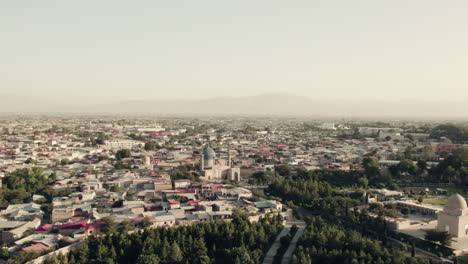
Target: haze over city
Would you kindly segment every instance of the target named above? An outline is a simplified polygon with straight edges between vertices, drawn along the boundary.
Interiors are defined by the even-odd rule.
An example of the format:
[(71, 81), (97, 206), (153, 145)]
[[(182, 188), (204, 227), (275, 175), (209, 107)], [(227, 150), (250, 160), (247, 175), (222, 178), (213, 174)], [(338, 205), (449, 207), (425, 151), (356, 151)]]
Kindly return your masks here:
[[(270, 0), (248, 1), (46, 1), (3, 1), (0, 6), (0, 94), (6, 103), (18, 101), (18, 110), (70, 111), (67, 107), (49, 107), (53, 105), (78, 105), (83, 106), (120, 103), (129, 101), (200, 100), (224, 97), (248, 97), (266, 94), (287, 94), (319, 101), (348, 103), (351, 114), (353, 102), (415, 102), (414, 108), (418, 108), (420, 101), (425, 102), (425, 115), (440, 114), (439, 107), (445, 115), (464, 116), (463, 104), (468, 102), (468, 64), (468, 30), (467, 1), (429, 1), (425, 0), (405, 1), (297, 1), (291, 2)], [(372, 114), (379, 114), (382, 109), (375, 109)], [(329, 110), (337, 115), (344, 111)], [(87, 108), (98, 111), (104, 108)]]

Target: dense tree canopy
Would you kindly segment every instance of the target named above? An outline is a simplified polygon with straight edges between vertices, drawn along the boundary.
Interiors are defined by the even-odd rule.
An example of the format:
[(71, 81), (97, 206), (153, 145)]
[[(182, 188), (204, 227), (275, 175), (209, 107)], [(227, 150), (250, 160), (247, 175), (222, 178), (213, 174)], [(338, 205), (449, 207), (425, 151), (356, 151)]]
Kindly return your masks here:
[(276, 165), (275, 170), (279, 175), (284, 176), (288, 176), (290, 174), (291, 170), (290, 166), (285, 164), (282, 164), (277, 166)]
[(322, 263), (334, 263), (338, 264), (347, 263), (358, 264), (362, 263), (375, 264), (426, 263), (427, 262), (408, 256), (408, 254), (398, 250), (391, 250), (383, 246), (382, 242), (363, 235), (357, 231), (324, 221), (321, 217), (316, 217), (311, 219), (304, 234), (299, 241), (298, 246), (293, 256), (292, 264)]
[(432, 230), (426, 230), (425, 238), (428, 240), (436, 242), (438, 242), (443, 245), (450, 245), (452, 236), (448, 232), (444, 231)]
[(444, 125), (439, 125), (435, 127), (431, 130), (430, 137), (433, 138), (438, 139), (442, 137), (448, 138), (449, 139), (456, 143), (463, 143), (468, 141), (468, 128), (466, 127), (462, 127), (451, 124), (442, 124)]
[(197, 169), (196, 167), (189, 165), (183, 165), (181, 166), (180, 166), (175, 170), (171, 173), (171, 179), (174, 180), (187, 179), (191, 181), (197, 181), (198, 179), (198, 175), (196, 171)]
[[(369, 216), (366, 210), (361, 211), (349, 210), (359, 204), (359, 196), (354, 199), (335, 187), (349, 186), (349, 179), (360, 179), (364, 176), (355, 171), (335, 173), (325, 170), (313, 172), (299, 171), (296, 176), (279, 178), (272, 183), (267, 190), (270, 194), (280, 197), (285, 201), (291, 201), (296, 205), (301, 206), (308, 214), (307, 218), (308, 225), (305, 233), (299, 242), (291, 263), (303, 264), (308, 263), (373, 263), (425, 263), (402, 251), (392, 250), (386, 247), (388, 229), (381, 217), (375, 218)], [(395, 208), (386, 207), (374, 208), (381, 215), (397, 214)], [(379, 179), (377, 171), (370, 170), (367, 175)], [(368, 168), (377, 167), (371, 158), (367, 160)]]
[(275, 177), (272, 173), (261, 171), (257, 172), (256, 172), (249, 178), (249, 182), (250, 184), (261, 185), (267, 185), (273, 182), (275, 178)]
[(116, 152), (115, 156), (117, 160), (121, 160), (122, 159), (131, 157), (131, 151), (128, 149), (121, 149)]
[(145, 143), (144, 148), (146, 150), (156, 150), (160, 148), (159, 144), (157, 142), (151, 141), (149, 141)]
[(455, 152), (447, 157), (443, 160), (435, 167), (430, 170), (430, 179), (431, 181), (448, 183), (446, 182), (456, 182), (461, 183), (464, 185), (468, 185), (468, 170), (467, 166), (468, 162), (468, 152), (463, 150)]
[(23, 169), (18, 169), (5, 177), (2, 180), (3, 185), (0, 191), (0, 206), (5, 207), (9, 204), (21, 203), (26, 202), (32, 197), (32, 194), (40, 194), (45, 196), (50, 201), (55, 194), (55, 192), (50, 186), (56, 181), (56, 177), (54, 173), (48, 176), (44, 172), (42, 168), (25, 168)]
[(219, 224), (214, 222), (169, 228), (146, 229), (142, 232), (136, 232), (129, 234), (124, 232), (114, 233), (109, 233), (105, 236), (91, 237), (85, 247), (76, 252), (64, 257), (55, 257), (50, 259), (45, 263), (91, 264), (130, 263), (148, 264), (179, 263), (201, 264), (216, 263), (228, 264), (247, 263), (257, 264), (261, 262), (267, 250), (282, 228), (282, 216), (272, 215), (262, 219), (256, 223), (250, 223), (244, 214), (236, 213), (232, 222)]

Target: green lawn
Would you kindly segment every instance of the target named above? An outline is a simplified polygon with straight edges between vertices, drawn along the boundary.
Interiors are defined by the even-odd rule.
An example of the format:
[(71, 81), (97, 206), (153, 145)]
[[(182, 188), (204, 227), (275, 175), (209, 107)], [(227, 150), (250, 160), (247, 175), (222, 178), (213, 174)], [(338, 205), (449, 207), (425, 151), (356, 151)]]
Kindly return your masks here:
[(424, 199), (424, 203), (426, 203), (436, 205), (446, 205), (447, 201), (447, 198), (427, 198), (429, 199)]

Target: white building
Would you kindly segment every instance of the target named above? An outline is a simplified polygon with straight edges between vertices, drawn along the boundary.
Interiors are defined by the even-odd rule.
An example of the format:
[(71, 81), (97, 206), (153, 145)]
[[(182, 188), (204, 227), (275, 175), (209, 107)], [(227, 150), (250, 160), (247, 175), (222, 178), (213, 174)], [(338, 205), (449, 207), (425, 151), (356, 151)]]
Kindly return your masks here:
[(128, 149), (139, 148), (143, 147), (144, 143), (138, 141), (130, 140), (106, 140), (105, 143), (105, 148), (108, 149)]
[(464, 237), (468, 236), (468, 207), (465, 199), (459, 194), (456, 194), (451, 196), (448, 200), (447, 204), (442, 211), (438, 212), (438, 220), (437, 229), (442, 231), (446, 231), (455, 237)]
[(336, 130), (335, 124), (333, 123), (324, 123), (318, 127), (321, 129), (330, 130)]
[(217, 159), (216, 154), (212, 148), (208, 145), (203, 148), (201, 159), (201, 167), (202, 179), (206, 181), (220, 181), (226, 179), (238, 182), (240, 181), (240, 168), (236, 167), (232, 167), (231, 158), (230, 153), (227, 161), (223, 159)]

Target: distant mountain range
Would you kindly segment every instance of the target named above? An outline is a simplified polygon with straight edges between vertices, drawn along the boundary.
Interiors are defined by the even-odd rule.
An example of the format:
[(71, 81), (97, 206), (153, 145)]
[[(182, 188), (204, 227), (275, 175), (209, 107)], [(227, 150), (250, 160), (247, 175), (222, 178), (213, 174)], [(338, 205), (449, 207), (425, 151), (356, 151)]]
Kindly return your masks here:
[(171, 114), (178, 115), (266, 115), (332, 117), (401, 117), (410, 118), (414, 117), (435, 118), (468, 118), (468, 102), (432, 102), (413, 100), (394, 101), (364, 100), (360, 101), (352, 100), (316, 100), (301, 96), (286, 94), (263, 94), (263, 95), (239, 97), (222, 97), (199, 100), (193, 100), (187, 99), (125, 101), (119, 103), (97, 104), (69, 104), (40, 98), (6, 95), (0, 96), (0, 112), (19, 113), (45, 113), (49, 112), (78, 113), (127, 113), (131, 114), (140, 113), (146, 113), (167, 115)]

